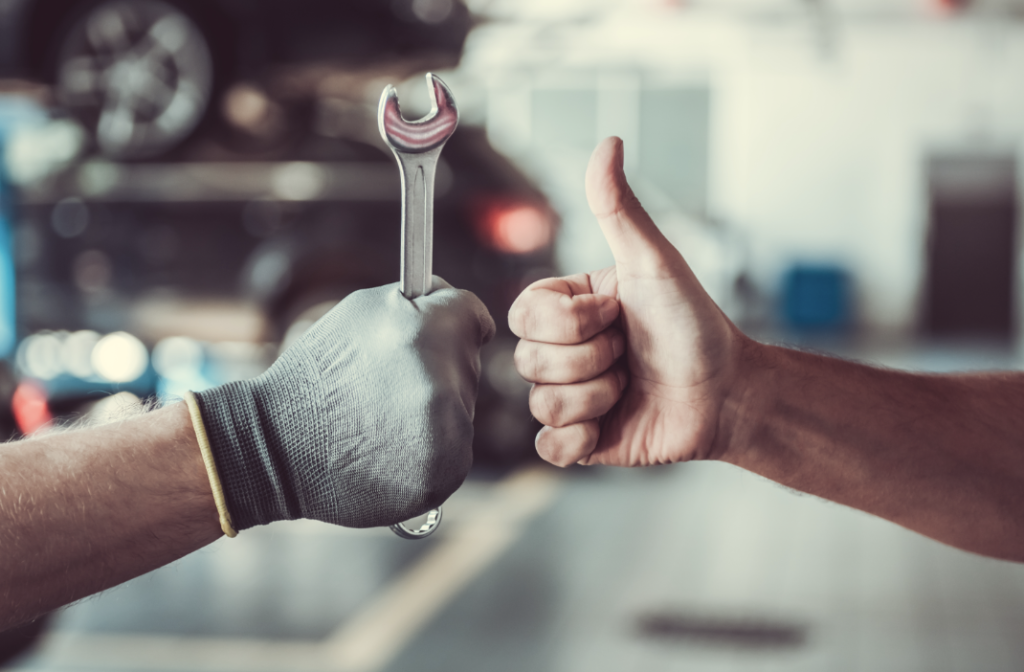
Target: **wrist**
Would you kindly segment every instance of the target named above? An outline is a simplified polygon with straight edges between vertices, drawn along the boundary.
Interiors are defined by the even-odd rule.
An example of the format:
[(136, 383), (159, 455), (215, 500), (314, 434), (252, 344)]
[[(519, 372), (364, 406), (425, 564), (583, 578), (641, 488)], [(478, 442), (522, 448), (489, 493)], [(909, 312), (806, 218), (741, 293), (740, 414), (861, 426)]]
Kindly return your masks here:
[(224, 494), (224, 489), (218, 470), (197, 398), (193, 392), (185, 392), (184, 399), (194, 434), (196, 448), (200, 454), (208, 479), (212, 495), (217, 509), (220, 526), (225, 535), (229, 537), (234, 537), (238, 534), (234, 527)]
[(289, 514), (288, 489), (275, 470), (276, 464), (265, 431), (272, 428), (256, 398), (251, 381), (238, 381), (195, 394), (228, 510), (234, 529), (238, 531), (280, 520), (297, 517)]
[(719, 424), (710, 458), (743, 467), (768, 412), (767, 403), (772, 399), (775, 373), (778, 367), (776, 348), (758, 342), (738, 332), (733, 381), (727, 392), (719, 414)]

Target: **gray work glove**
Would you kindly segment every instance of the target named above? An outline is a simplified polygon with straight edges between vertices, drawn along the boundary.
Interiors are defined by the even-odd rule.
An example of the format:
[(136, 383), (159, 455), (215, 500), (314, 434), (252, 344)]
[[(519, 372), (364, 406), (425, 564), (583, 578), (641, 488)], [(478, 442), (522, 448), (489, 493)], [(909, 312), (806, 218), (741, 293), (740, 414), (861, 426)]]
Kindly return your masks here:
[(196, 394), (231, 517), (237, 530), (285, 519), (309, 518), (351, 527), (384, 526), (407, 520), (439, 506), (463, 483), (471, 465), (472, 424), (480, 371), (480, 348), (493, 337), (496, 326), (483, 304), (473, 293), (455, 289), (436, 276), (432, 293), (412, 300), (405, 299), (396, 284), (355, 292), (339, 303), (282, 355), (268, 371), (255, 379), (231, 383)]

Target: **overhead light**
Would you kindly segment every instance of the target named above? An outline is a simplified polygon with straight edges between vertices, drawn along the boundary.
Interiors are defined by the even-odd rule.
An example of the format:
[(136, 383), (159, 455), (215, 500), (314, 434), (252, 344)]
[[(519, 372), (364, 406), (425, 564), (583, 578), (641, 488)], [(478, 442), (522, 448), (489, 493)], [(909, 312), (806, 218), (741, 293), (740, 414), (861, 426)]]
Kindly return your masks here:
[(100, 339), (92, 350), (91, 363), (96, 373), (110, 382), (119, 383), (124, 383), (136, 380), (144, 374), (149, 364), (148, 352), (144, 344), (137, 337), (122, 331), (109, 334)]
[(42, 380), (51, 380), (64, 372), (61, 355), (62, 345), (62, 340), (57, 334), (50, 332), (45, 332), (27, 336), (19, 346), (17, 356), (18, 366), (24, 374), (30, 377)]
[(554, 236), (554, 217), (549, 210), (535, 204), (518, 202), (492, 202), (480, 208), (476, 222), (478, 235), (485, 244), (498, 251), (513, 254), (526, 254), (538, 251), (550, 245)]
[(930, 5), (933, 11), (940, 15), (947, 16), (955, 14), (967, 9), (971, 3), (970, 0), (931, 0)]
[(290, 162), (276, 169), (273, 174), (271, 187), (274, 195), (279, 198), (285, 200), (302, 201), (315, 199), (321, 194), (327, 185), (327, 174), (323, 168), (314, 163), (306, 162)]
[(177, 336), (163, 339), (154, 347), (152, 358), (154, 369), (163, 377), (172, 380), (190, 380), (199, 374), (204, 360), (204, 354), (202, 346), (198, 341), (187, 337)]
[(97, 332), (89, 330), (81, 330), (68, 335), (61, 344), (60, 359), (64, 369), (72, 375), (82, 379), (91, 378), (95, 373), (91, 360), (93, 349), (100, 340), (100, 336)]

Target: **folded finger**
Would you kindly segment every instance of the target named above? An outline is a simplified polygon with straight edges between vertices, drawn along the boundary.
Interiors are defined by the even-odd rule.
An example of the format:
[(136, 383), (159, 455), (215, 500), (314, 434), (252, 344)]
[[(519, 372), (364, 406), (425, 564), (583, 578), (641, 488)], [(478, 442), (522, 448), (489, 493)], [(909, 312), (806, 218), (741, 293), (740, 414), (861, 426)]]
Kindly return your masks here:
[(584, 275), (565, 278), (551, 278), (535, 283), (522, 292), (513, 304), (508, 315), (510, 329), (518, 337), (533, 341), (558, 344), (571, 344), (582, 343), (606, 328), (618, 317), (619, 305), (615, 298), (606, 295), (590, 293), (589, 282)]
[(552, 344), (526, 340), (520, 340), (515, 352), (515, 366), (520, 375), (529, 382), (562, 384), (588, 381), (608, 370), (625, 350), (625, 338), (619, 329), (610, 327), (581, 344), (569, 345)]
[(580, 383), (559, 385), (555, 384), (535, 384), (530, 394), (529, 405), (534, 417), (543, 424), (552, 427), (561, 427), (596, 418), (608, 412), (617, 402), (625, 388), (627, 377), (623, 366), (615, 366), (594, 379)]
[(541, 429), (536, 438), (535, 443), (538, 454), (546, 461), (557, 466), (564, 467), (577, 463), (587, 458), (595, 449), (600, 433), (599, 420), (588, 420), (561, 428), (545, 427)]

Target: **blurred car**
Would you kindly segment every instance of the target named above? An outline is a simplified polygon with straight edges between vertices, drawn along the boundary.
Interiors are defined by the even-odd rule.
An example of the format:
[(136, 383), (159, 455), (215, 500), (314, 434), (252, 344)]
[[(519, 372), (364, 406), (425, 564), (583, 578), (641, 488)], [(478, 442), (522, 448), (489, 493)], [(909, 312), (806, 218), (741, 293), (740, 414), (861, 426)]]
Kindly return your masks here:
[[(28, 336), (21, 344), (17, 361), (22, 374), (44, 381), (52, 404), (95, 396), (98, 390), (129, 389), (141, 396), (153, 393), (159, 378), (145, 362), (145, 349), (126, 340), (129, 335), (152, 347), (182, 334), (204, 342), (233, 341), (288, 343), (349, 292), (399, 280), (401, 188), (394, 156), (375, 143), (312, 134), (276, 160), (114, 163), (93, 159), (77, 165), (55, 180), (23, 191), (17, 231), (19, 325)], [(483, 353), (483, 376), (477, 412), (477, 453), (480, 458), (501, 461), (518, 459), (532, 451), (533, 424), (526, 401), (529, 388), (515, 372), (512, 359), (516, 342), (504, 318), (513, 300), (529, 281), (552, 274), (556, 217), (539, 190), (490, 145), (482, 128), (460, 127), (446, 145), (439, 167), (435, 205), (435, 272), (455, 286), (476, 292), (495, 316), (499, 334)], [(121, 339), (106, 350), (117, 357), (108, 365), (97, 352), (111, 338)], [(127, 351), (140, 352), (131, 366), (123, 361)]]
[(0, 4), (0, 77), (28, 78), (53, 84), (53, 99), (92, 130), (95, 144), (106, 156), (122, 159), (151, 158), (169, 151), (191, 135), (213, 109), (219, 93), (234, 81), (265, 79), (270, 73), (291, 72), (302, 66), (344, 65), (349, 67), (397, 59), (429, 60), (422, 67), (439, 68), (456, 64), (472, 20), (461, 0), (8, 0)]

